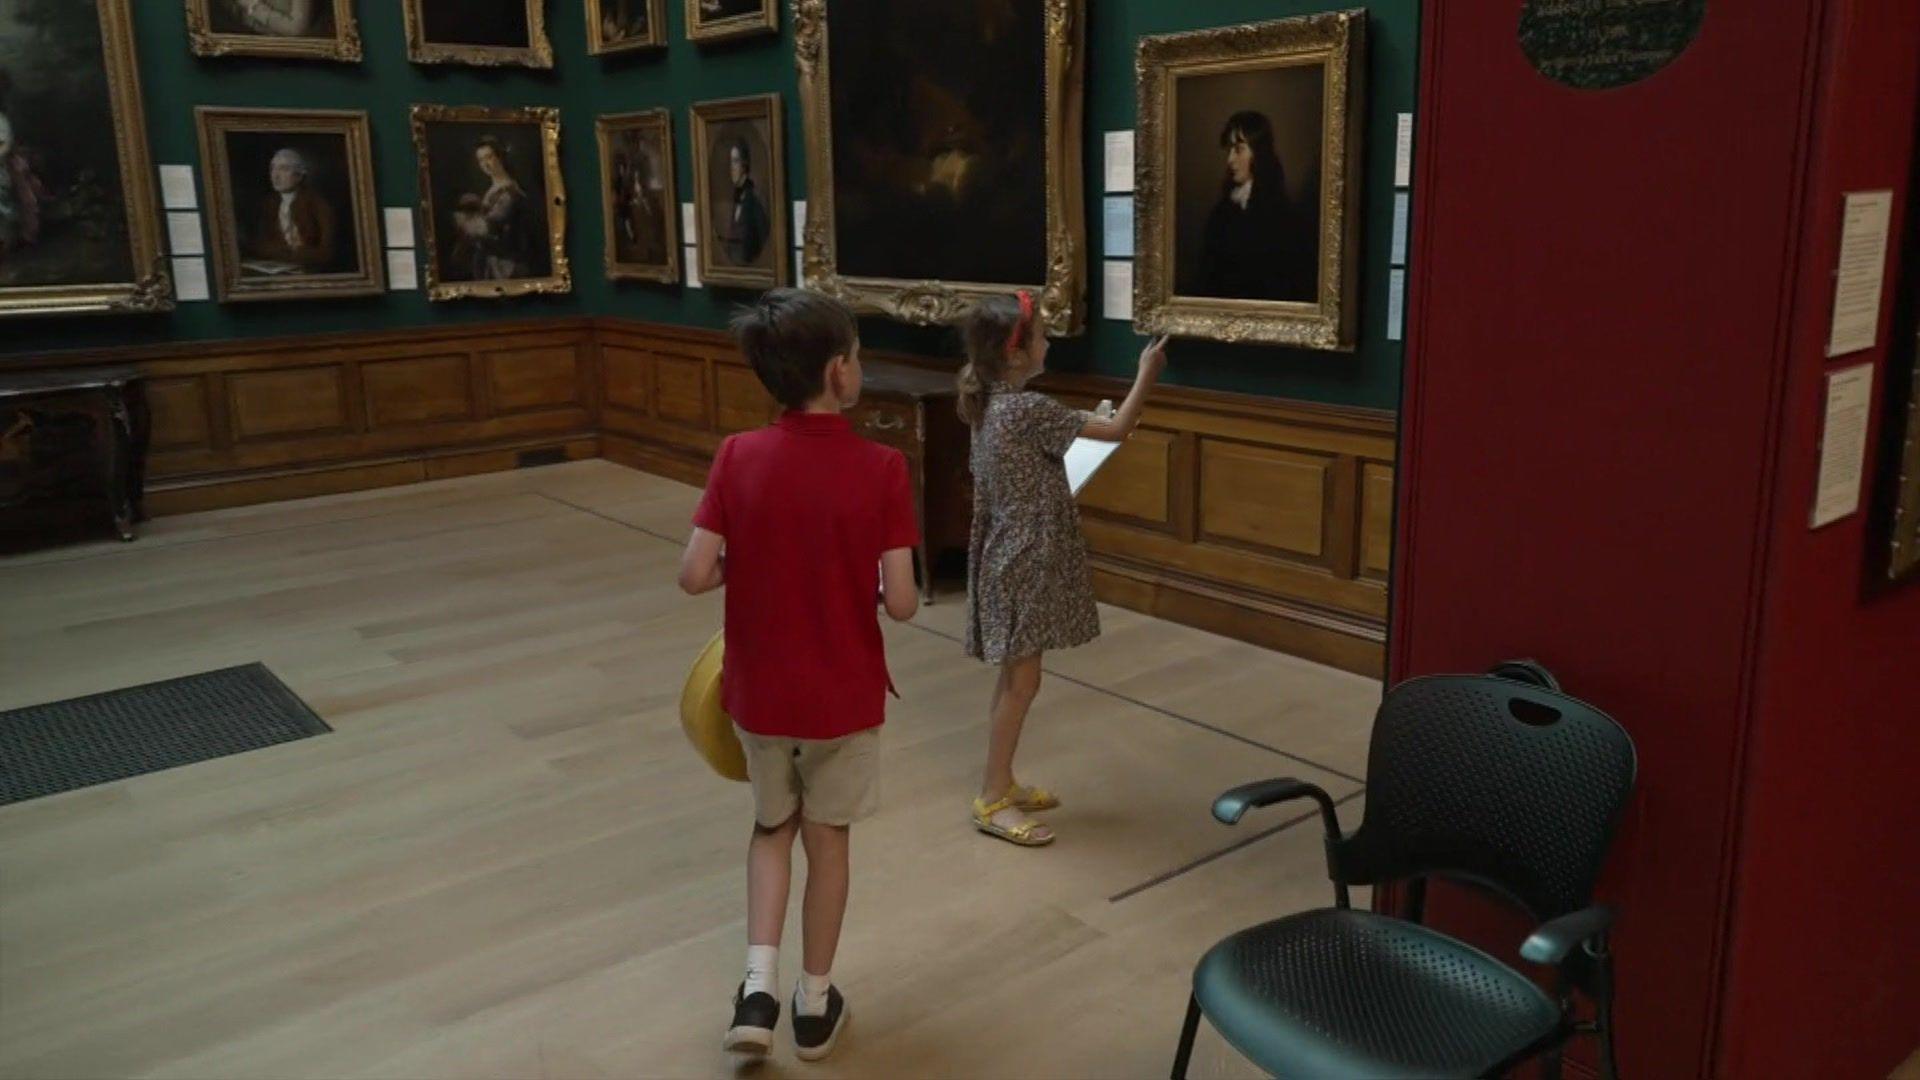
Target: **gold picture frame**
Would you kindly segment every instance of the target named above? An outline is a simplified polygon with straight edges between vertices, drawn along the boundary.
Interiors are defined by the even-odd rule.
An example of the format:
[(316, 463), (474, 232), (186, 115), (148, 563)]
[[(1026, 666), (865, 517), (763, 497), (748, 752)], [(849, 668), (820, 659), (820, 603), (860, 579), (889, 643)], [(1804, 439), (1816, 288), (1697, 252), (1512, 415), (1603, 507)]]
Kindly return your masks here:
[(757, 0), (757, 9), (742, 14), (725, 15), (709, 20), (704, 17), (703, 8), (707, 6), (717, 6), (722, 0), (684, 0), (686, 37), (689, 41), (707, 43), (730, 40), (757, 35), (778, 33), (779, 0)]
[[(194, 109), (207, 197), (206, 217), (216, 296), (222, 302), (340, 298), (384, 293), (386, 278), (372, 165), (370, 123), (365, 111), (252, 109), (202, 106)], [(297, 155), (320, 157), (327, 142), (339, 138), (341, 155), (320, 160), (324, 188), (305, 172), (282, 211), (282, 192), (254, 190), (264, 203), (250, 238), (241, 221), (231, 144), (234, 135), (252, 142), (250, 166), (274, 168), (284, 146)], [(314, 244), (337, 250), (341, 221), (352, 227), (353, 268), (300, 271), (296, 260), (306, 257), (278, 238), (262, 240), (279, 221), (303, 221), (298, 230), (315, 233)], [(249, 239), (283, 248), (273, 252), (242, 250)], [(332, 201), (344, 187), (348, 205), (335, 209)], [(339, 262), (314, 249), (308, 248), (310, 258)]]
[[(482, 67), (519, 66), (536, 69), (551, 69), (554, 65), (554, 54), (546, 28), (545, 10), (546, 0), (524, 0), (528, 32), (528, 45), (524, 47), (429, 41), (426, 36), (426, 20), (420, 5), (434, 0), (402, 0), (409, 61), (421, 64), (457, 64)], [(456, 0), (440, 0), (451, 4)]]
[[(430, 301), (476, 298), (504, 298), (535, 294), (563, 294), (571, 291), (572, 279), (565, 246), (566, 200), (559, 156), (560, 110), (553, 107), (495, 107), (416, 104), (411, 107), (411, 125), (417, 153), (426, 257), (425, 276)], [(443, 263), (443, 240), (450, 252), (459, 252), (461, 237), (451, 232), (459, 214), (472, 212), (437, 196), (433, 162), (445, 147), (435, 145), (434, 125), (471, 125), (476, 128), (468, 145), (475, 150), (502, 127), (537, 127), (539, 192), (528, 193), (514, 181), (524, 201), (523, 211), (536, 206), (544, 218), (544, 228), (534, 228), (535, 222), (526, 222), (518, 234), (544, 241), (544, 251), (529, 249), (529, 273), (486, 278), (475, 274), (451, 274)], [(545, 273), (539, 272), (540, 254), (544, 254)], [(442, 227), (442, 211), (446, 212), (447, 226)], [(479, 210), (490, 215), (491, 210), (483, 206)]]
[[(605, 55), (659, 49), (667, 46), (665, 0), (584, 0), (586, 7), (588, 50), (589, 55)], [(608, 16), (607, 7), (617, 4), (622, 11), (640, 10), (646, 12), (647, 32), (643, 35), (610, 36), (609, 27), (619, 28), (618, 15)]]
[[(1356, 344), (1359, 279), (1366, 17), (1360, 9), (1141, 39), (1137, 52), (1138, 100), (1135, 197), (1136, 210), (1135, 321), (1137, 332), (1349, 352)], [(1294, 70), (1310, 66), (1321, 67), (1318, 140), (1316, 179), (1318, 195), (1308, 201), (1316, 213), (1305, 234), (1317, 248), (1317, 259), (1310, 250), (1303, 269), (1312, 275), (1311, 301), (1177, 292), (1175, 278), (1194, 262), (1176, 247), (1177, 207), (1185, 207), (1175, 161), (1181, 83), (1199, 79)], [(1217, 171), (1190, 176), (1187, 182), (1213, 184), (1220, 207), (1230, 198)], [(1222, 275), (1217, 280), (1247, 280), (1248, 274)]]
[[(680, 250), (682, 244), (676, 174), (677, 168), (671, 111), (665, 107), (600, 117), (596, 121), (596, 139), (599, 147), (605, 271), (609, 280), (640, 280), (672, 284), (681, 280)], [(658, 260), (621, 259), (622, 237), (621, 208), (622, 188), (646, 182), (637, 172), (623, 179), (617, 168), (621, 156), (615, 140), (629, 132), (656, 137), (661, 148), (659, 161), (652, 169), (660, 185), (654, 200), (659, 211), (663, 252)]]
[[(829, 0), (794, 0), (794, 28), (804, 120), (809, 202), (803, 245), (805, 274), (808, 286), (837, 297), (861, 312), (879, 314), (918, 325), (952, 324), (964, 317), (978, 298), (1026, 289), (1035, 294), (1040, 321), (1050, 335), (1075, 335), (1084, 329), (1086, 318), (1086, 256), (1082, 154), (1084, 102), (1085, 0), (1045, 0), (1039, 10), (1043, 21), (1044, 241), (1044, 281), (976, 282), (880, 276), (859, 277), (842, 274), (837, 240)], [(929, 39), (929, 48), (941, 48), (940, 40)]]
[(161, 245), (161, 219), (147, 138), (134, 35), (130, 19), (129, 0), (97, 0), (93, 6), (97, 13), (114, 155), (117, 162), (128, 243), (130, 279), (70, 284), (0, 286), (0, 318), (96, 313), (111, 314), (151, 313), (172, 310), (174, 303), (171, 275)]
[[(787, 285), (791, 276), (790, 236), (787, 219), (783, 106), (778, 92), (697, 103), (690, 107), (694, 164), (693, 175), (700, 279), (707, 285), (762, 289)], [(752, 165), (752, 197), (761, 203), (767, 219), (765, 235), (760, 237), (751, 261), (760, 261), (758, 253), (771, 250), (770, 266), (745, 268), (730, 256), (726, 266), (716, 259), (719, 235), (712, 195), (717, 162), (710, 149), (720, 124), (763, 123), (767, 168)], [(766, 190), (761, 190), (757, 178), (764, 174), (768, 179)]]
[(191, 51), (197, 56), (210, 57), (237, 56), (326, 60), (355, 63), (363, 60), (363, 46), (354, 9), (354, 0), (309, 0), (332, 10), (334, 32), (328, 36), (231, 31), (218, 29), (213, 6), (224, 0), (185, 0), (185, 13)]

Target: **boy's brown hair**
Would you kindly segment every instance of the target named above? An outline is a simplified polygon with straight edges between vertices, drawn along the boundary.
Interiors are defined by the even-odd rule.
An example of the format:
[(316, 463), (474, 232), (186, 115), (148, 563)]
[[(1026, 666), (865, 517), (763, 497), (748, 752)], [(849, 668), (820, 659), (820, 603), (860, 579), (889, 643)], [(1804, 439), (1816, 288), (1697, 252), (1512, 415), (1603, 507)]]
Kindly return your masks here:
[(731, 332), (767, 391), (787, 409), (801, 408), (825, 390), (825, 367), (836, 356), (851, 354), (858, 337), (856, 320), (845, 305), (823, 294), (801, 289), (778, 288), (765, 292), (754, 304), (739, 308), (730, 322)]

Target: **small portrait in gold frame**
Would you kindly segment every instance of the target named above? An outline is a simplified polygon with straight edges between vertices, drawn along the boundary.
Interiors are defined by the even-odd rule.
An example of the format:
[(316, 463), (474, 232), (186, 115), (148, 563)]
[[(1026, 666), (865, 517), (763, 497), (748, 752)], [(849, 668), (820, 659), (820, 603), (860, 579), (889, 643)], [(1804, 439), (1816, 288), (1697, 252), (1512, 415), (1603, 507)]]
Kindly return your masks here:
[(600, 55), (663, 48), (667, 45), (664, 0), (585, 0), (589, 54)]
[(559, 162), (559, 109), (549, 107), (501, 108), (416, 105), (412, 107), (413, 134), (419, 158), (428, 293), (431, 300), (570, 292), (572, 283), (565, 247), (566, 202)]
[(1136, 168), (1135, 324), (1140, 332), (1350, 352), (1357, 326), (1365, 24), (1365, 12), (1355, 10), (1141, 39), (1137, 57), (1139, 101)]
[(689, 40), (700, 42), (712, 42), (778, 32), (778, 0), (685, 0), (686, 33)]
[(195, 110), (207, 195), (207, 211), (216, 293), (221, 302), (349, 297), (377, 294), (385, 289), (367, 113), (355, 111), (241, 109), (203, 106)]
[(359, 62), (364, 54), (352, 0), (184, 0), (190, 46), (195, 55), (299, 58)]
[(416, 63), (460, 64), (474, 66), (521, 66), (539, 69), (553, 68), (554, 55), (545, 26), (545, 0), (402, 0), (410, 60)]
[(671, 283), (680, 280), (679, 212), (675, 179), (676, 170), (671, 115), (665, 108), (600, 117), (595, 124), (601, 167), (606, 275), (611, 279), (633, 279)]
[(776, 93), (694, 104), (692, 108), (693, 178), (698, 230), (699, 277), (708, 284), (760, 289), (786, 285), (790, 277), (791, 256), (785, 203), (784, 126), (781, 98)]

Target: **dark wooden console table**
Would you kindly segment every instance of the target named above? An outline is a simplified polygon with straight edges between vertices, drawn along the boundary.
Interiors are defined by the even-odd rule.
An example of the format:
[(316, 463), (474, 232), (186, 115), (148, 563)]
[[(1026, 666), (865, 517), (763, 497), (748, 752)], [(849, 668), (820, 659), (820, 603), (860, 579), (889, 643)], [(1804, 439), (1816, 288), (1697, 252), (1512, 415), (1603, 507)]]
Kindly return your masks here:
[(936, 561), (943, 553), (967, 549), (971, 510), (970, 475), (968, 469), (969, 433), (955, 411), (957, 391), (953, 375), (878, 359), (865, 362), (862, 399), (847, 416), (859, 434), (902, 451), (907, 457), (922, 533), (919, 556), (923, 600), (932, 603)]
[(59, 369), (0, 375), (0, 548), (20, 549), (50, 543), (95, 522), (111, 521), (121, 540), (135, 539), (134, 524), (144, 518), (142, 494), (149, 423), (140, 377), (132, 367)]

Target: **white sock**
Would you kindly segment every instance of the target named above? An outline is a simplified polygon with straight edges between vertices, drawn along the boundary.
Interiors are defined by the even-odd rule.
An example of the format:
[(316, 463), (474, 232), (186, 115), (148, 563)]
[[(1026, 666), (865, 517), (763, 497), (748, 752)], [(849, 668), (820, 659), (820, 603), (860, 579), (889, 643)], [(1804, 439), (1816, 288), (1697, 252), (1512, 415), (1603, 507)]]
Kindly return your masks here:
[(825, 1014), (828, 1007), (828, 992), (831, 985), (830, 974), (815, 975), (804, 971), (796, 989), (794, 1006), (797, 1015), (818, 1016)]
[(747, 954), (744, 995), (750, 995), (762, 991), (777, 998), (779, 947), (775, 946), (749, 944)]

